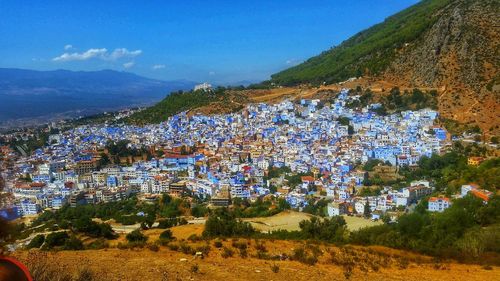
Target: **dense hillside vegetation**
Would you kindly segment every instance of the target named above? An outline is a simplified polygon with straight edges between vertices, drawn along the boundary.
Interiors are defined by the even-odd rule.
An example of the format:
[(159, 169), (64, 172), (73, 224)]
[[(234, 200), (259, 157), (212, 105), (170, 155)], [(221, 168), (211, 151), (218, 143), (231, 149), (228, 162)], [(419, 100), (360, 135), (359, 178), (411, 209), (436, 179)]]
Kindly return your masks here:
[(500, 32), (498, 28), (498, 14), (500, 14), (500, 2), (493, 0), (425, 0), (388, 18), (383, 22), (361, 32), (340, 44), (301, 64), (272, 75), (270, 80), (260, 86), (268, 86), (272, 84), (281, 86), (330, 84), (343, 81), (353, 77), (362, 77), (370, 81), (384, 81), (397, 86), (440, 89), (440, 93), (438, 98), (439, 110), (442, 116), (464, 123), (475, 123), (489, 135), (498, 135), (500, 128), (498, 122), (500, 79), (498, 68), (500, 64)]
[(208, 91), (201, 90), (185, 92), (181, 91), (175, 92), (171, 94), (155, 105), (132, 115), (126, 121), (131, 124), (136, 124), (141, 125), (166, 121), (169, 117), (181, 112), (195, 110), (202, 113), (224, 113), (237, 111), (243, 108), (243, 105), (248, 102), (247, 97), (241, 92), (239, 87), (233, 88), (218, 87)]
[(399, 49), (407, 43), (417, 39), (435, 23), (438, 18), (435, 13), (448, 4), (450, 0), (428, 0), (422, 2), (386, 19), (385, 21), (359, 33), (344, 42), (340, 45), (312, 58), (301, 64), (271, 76), (272, 81), (279, 84), (292, 85), (303, 83), (331, 83), (343, 81), (351, 77), (357, 77), (367, 74), (378, 74), (387, 68)]
[(203, 106), (208, 104), (216, 100), (216, 95), (213, 93), (207, 93), (203, 91), (184, 92), (181, 91), (172, 93), (155, 105), (137, 113), (136, 113), (129, 117), (127, 121), (134, 124), (139, 124), (158, 123), (167, 120), (167, 118), (180, 112)]

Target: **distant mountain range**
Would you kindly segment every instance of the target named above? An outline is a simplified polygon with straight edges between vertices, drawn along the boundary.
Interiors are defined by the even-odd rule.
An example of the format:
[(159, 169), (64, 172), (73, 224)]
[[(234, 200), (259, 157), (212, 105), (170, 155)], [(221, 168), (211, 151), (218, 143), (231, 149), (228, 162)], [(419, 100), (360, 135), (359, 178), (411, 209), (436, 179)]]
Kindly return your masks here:
[(130, 73), (110, 70), (94, 71), (70, 71), (66, 70), (44, 71), (4, 68), (0, 68), (0, 123), (3, 122), (29, 118), (52, 117), (57, 115), (70, 117), (91, 114), (128, 107), (154, 104), (173, 91), (190, 89), (197, 83), (185, 80), (166, 81), (156, 80), (143, 77)]

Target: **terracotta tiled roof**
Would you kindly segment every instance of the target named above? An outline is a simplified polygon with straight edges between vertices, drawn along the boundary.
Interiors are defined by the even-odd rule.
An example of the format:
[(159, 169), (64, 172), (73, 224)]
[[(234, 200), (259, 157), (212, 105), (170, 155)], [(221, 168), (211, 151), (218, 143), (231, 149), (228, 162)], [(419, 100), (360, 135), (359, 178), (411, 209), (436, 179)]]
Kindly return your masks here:
[(47, 184), (38, 182), (34, 182), (29, 184), (31, 185), (29, 186), (34, 187), (43, 187)]
[(169, 158), (184, 159), (190, 157), (192, 157), (192, 155), (188, 155), (176, 154), (170, 153), (166, 153), (162, 156), (165, 158)]
[(474, 189), (470, 192), (475, 196), (487, 202), (490, 198), (491, 192), (484, 191), (482, 190)]
[(302, 176), (301, 179), (303, 182), (306, 181), (312, 182), (314, 181), (314, 177), (310, 176)]
[(429, 202), (434, 202), (440, 200), (446, 201), (449, 202), (450, 200), (449, 198), (445, 197), (431, 197), (429, 200)]

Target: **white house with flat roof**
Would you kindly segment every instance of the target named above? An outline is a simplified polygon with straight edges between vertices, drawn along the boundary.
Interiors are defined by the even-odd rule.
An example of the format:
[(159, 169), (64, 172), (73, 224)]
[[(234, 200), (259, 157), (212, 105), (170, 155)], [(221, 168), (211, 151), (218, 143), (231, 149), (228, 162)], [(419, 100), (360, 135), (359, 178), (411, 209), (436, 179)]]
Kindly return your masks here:
[(210, 90), (212, 87), (212, 85), (206, 82), (204, 83), (195, 85), (194, 87), (194, 91), (202, 90), (205, 91)]

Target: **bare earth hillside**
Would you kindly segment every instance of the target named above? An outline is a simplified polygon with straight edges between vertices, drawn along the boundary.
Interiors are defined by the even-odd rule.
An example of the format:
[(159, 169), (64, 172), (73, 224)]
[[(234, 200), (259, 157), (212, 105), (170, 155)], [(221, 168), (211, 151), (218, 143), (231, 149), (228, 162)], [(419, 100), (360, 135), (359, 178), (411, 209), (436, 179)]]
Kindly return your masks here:
[(443, 89), (439, 98), (439, 109), (444, 116), (462, 122), (477, 122), (482, 129), (487, 131), (491, 128), (498, 132), (500, 105), (500, 90), (498, 68), (500, 64), (500, 22), (497, 15), (500, 11), (498, 2), (487, 0), (483, 1), (453, 1), (444, 9), (437, 14), (438, 20), (426, 33), (421, 39), (411, 43), (400, 50), (399, 54), (381, 78), (394, 83), (413, 87), (434, 87)]
[(384, 81), (399, 87), (434, 88), (439, 89), (439, 111), (444, 117), (454, 119), (463, 123), (476, 123), (488, 135), (497, 135), (500, 131), (500, 76), (499, 72), (500, 60), (500, 2), (496, 0), (424, 0), (357, 34), (335, 47), (307, 60), (301, 64), (274, 74), (269, 82), (281, 86), (318, 85), (338, 83), (352, 77), (360, 77), (374, 81)]
[[(71, 272), (83, 268), (88, 268), (103, 280), (237, 280), (347, 280), (346, 276), (351, 280), (416, 280), (420, 281), (431, 280), (498, 280), (500, 276), (500, 268), (485, 269), (476, 265), (466, 265), (450, 263), (435, 263), (422, 258), (424, 263), (420, 264), (413, 261), (417, 257), (410, 257), (408, 262), (396, 261), (397, 251), (385, 249), (392, 261), (390, 266), (378, 268), (367, 267), (363, 269), (363, 264), (371, 261), (357, 261), (362, 267), (356, 266), (350, 273), (343, 266), (332, 263), (330, 255), (325, 247), (320, 247), (324, 252), (316, 265), (312, 266), (296, 261), (275, 261), (259, 259), (252, 257), (242, 258), (237, 255), (227, 258), (221, 258), (222, 249), (213, 248), (205, 259), (197, 258), (162, 247), (157, 253), (147, 249), (127, 250), (111, 249), (79, 251), (65, 251), (53, 253), (29, 252), (17, 253), (23, 261), (36, 260), (50, 266), (55, 266), (67, 272)], [(282, 242), (278, 243), (269, 241), (265, 243), (269, 253), (278, 252), (289, 252), (300, 244), (295, 244)], [(334, 248), (329, 248), (328, 251), (339, 251)], [(368, 255), (365, 259), (371, 259)]]

